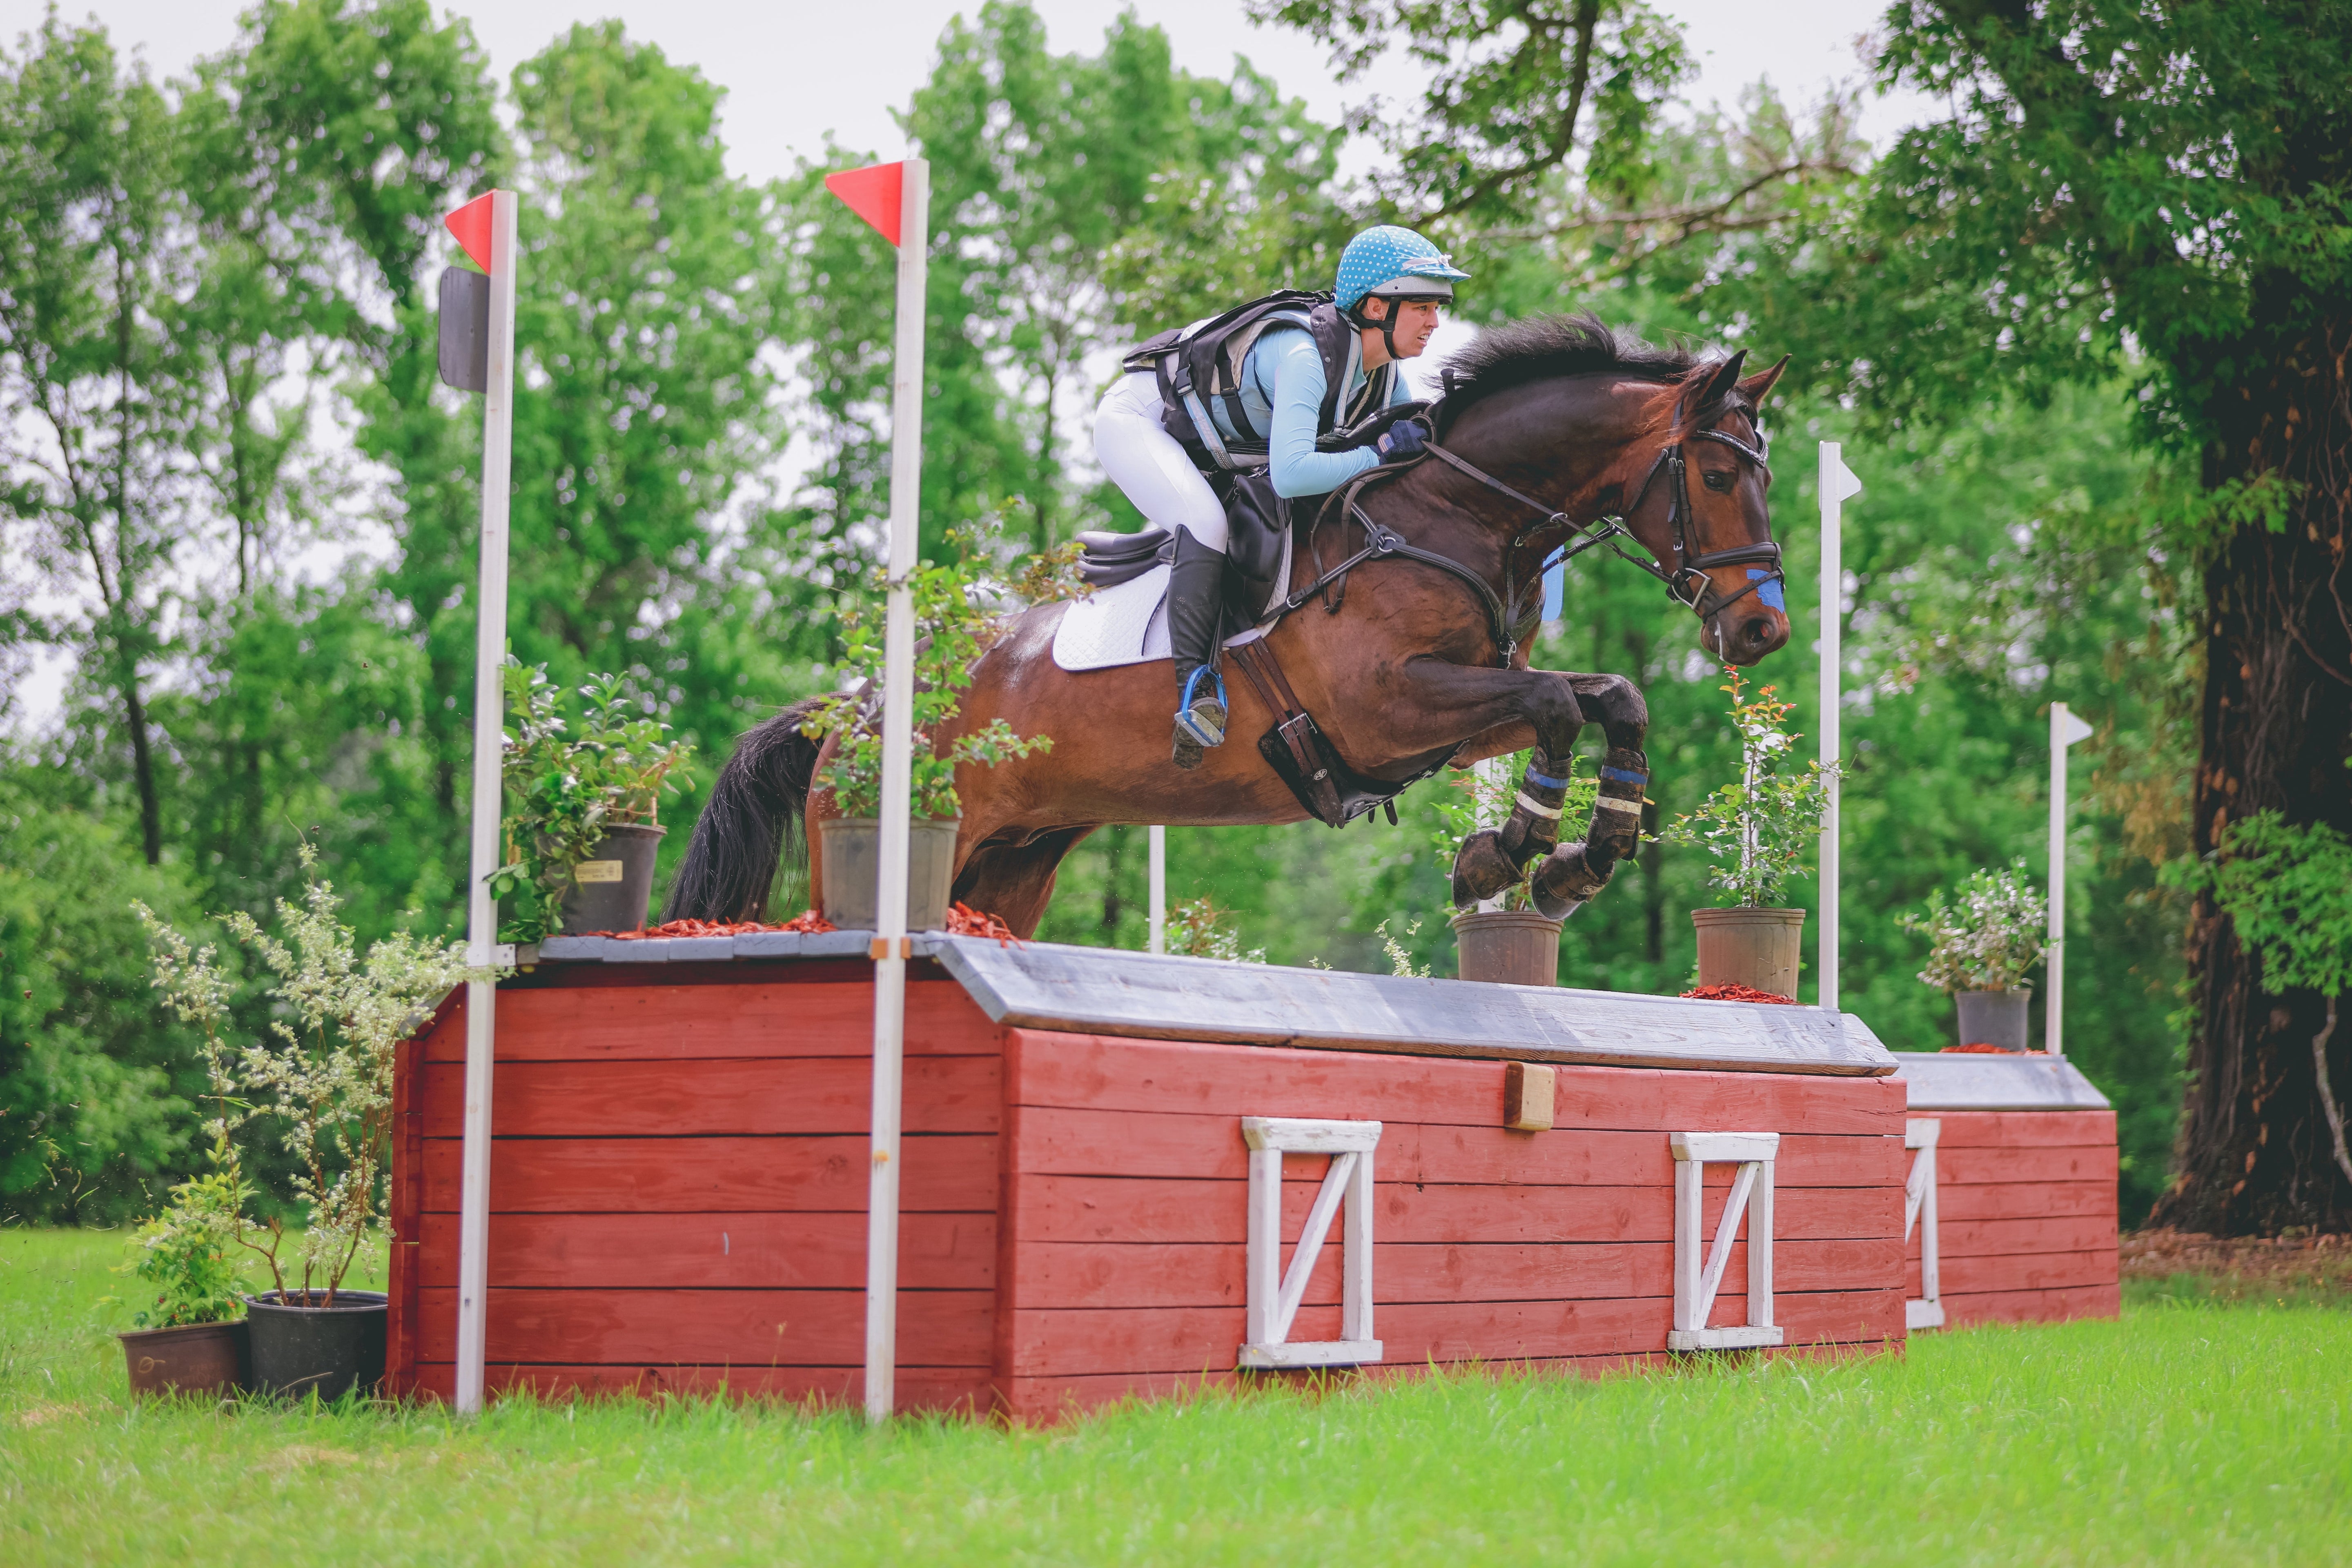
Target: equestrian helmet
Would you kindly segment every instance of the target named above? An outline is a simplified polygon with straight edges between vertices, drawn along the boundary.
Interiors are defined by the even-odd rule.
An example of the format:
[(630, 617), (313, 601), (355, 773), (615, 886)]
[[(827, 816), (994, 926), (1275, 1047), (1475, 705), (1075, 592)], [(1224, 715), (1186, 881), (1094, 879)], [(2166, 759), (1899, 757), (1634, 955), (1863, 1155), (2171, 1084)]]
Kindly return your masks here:
[(1369, 227), (1350, 240), (1340, 258), (1336, 282), (1337, 307), (1352, 316), (1367, 296), (1398, 300), (1452, 300), (1452, 280), (1468, 279), (1470, 274), (1453, 266), (1449, 256), (1419, 233), (1401, 226), (1384, 225)]

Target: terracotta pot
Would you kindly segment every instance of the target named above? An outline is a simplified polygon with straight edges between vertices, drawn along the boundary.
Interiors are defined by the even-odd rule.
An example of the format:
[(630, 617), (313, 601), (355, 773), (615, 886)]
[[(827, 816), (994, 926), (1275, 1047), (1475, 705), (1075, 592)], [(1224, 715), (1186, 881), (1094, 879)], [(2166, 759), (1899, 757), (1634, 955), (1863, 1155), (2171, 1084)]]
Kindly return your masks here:
[(1457, 973), (1462, 980), (1533, 985), (1556, 985), (1561, 921), (1549, 919), (1534, 911), (1471, 911), (1455, 914), (1450, 921), (1457, 936)]
[(1802, 909), (1739, 907), (1692, 910), (1697, 939), (1698, 985), (1738, 984), (1792, 999), (1797, 995), (1804, 913)]
[(388, 1298), (380, 1292), (347, 1289), (335, 1292), (333, 1307), (326, 1306), (327, 1291), (316, 1290), (288, 1302), (276, 1290), (247, 1297), (251, 1330), (251, 1387), (261, 1393), (301, 1397), (315, 1393), (321, 1401), (332, 1401), (353, 1388), (371, 1393), (383, 1376), (387, 1361)]
[[(822, 913), (836, 928), (846, 931), (877, 930), (879, 884), (878, 820), (866, 818), (834, 818), (819, 823), (822, 848)], [(950, 901), (960, 818), (918, 819), (910, 820), (907, 926), (910, 932), (944, 928)]]
[(2023, 1052), (2028, 1048), (2031, 986), (2007, 990), (1978, 990), (1955, 992), (1959, 1043), (1965, 1045), (1989, 1044), (2006, 1051)]
[(656, 826), (625, 825), (610, 827), (587, 858), (573, 868), (573, 882), (561, 907), (562, 930), (570, 932), (638, 931), (645, 927), (659, 846), (667, 829)]
[(179, 1394), (216, 1396), (234, 1393), (246, 1384), (249, 1375), (248, 1323), (240, 1321), (129, 1331), (118, 1334), (126, 1355), (130, 1386), (134, 1396), (148, 1397)]

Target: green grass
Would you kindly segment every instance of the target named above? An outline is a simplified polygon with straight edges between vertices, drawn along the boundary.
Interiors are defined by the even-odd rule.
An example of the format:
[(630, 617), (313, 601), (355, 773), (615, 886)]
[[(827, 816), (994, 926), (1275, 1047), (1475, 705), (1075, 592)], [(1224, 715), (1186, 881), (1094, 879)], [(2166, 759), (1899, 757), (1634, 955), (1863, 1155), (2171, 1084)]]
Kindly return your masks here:
[(1290, 1391), (1131, 1407), (1048, 1433), (919, 1420), (871, 1434), (847, 1416), (709, 1403), (503, 1405), (469, 1425), (428, 1409), (131, 1405), (115, 1343), (118, 1236), (0, 1232), (0, 1563), (2352, 1563), (2352, 1313), (2314, 1302), (2215, 1301), (2173, 1280), (2134, 1286), (2124, 1321), (1925, 1336), (1904, 1356), (1833, 1366), (1784, 1363), (1594, 1381), (1461, 1374), (1314, 1395)]

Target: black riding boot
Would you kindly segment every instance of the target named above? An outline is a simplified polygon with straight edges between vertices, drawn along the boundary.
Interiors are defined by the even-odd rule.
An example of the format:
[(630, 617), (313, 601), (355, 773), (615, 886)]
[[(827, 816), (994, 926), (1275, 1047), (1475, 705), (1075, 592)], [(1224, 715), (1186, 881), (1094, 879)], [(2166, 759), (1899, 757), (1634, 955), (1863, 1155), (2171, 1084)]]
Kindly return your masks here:
[(1222, 743), (1227, 716), (1221, 682), (1213, 665), (1221, 638), (1224, 555), (1180, 527), (1177, 531), (1168, 601), (1169, 633), (1179, 695), (1171, 759), (1179, 769), (1195, 769), (1202, 762), (1203, 747)]

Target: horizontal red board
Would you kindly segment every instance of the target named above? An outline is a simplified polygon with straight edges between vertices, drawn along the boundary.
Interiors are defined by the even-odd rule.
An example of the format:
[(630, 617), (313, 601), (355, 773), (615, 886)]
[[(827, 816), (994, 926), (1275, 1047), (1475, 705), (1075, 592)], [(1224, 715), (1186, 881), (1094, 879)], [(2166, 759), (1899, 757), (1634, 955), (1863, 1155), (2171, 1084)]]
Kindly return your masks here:
[(2109, 1178), (2068, 1182), (2021, 1182), (1938, 1185), (1938, 1206), (1943, 1221), (1999, 1220), (2068, 1215), (2094, 1215), (2114, 1220), (2119, 1210), (2116, 1182)]
[[(1375, 1244), (1372, 1289), (1377, 1305), (1672, 1296), (1673, 1247), (1670, 1242), (1545, 1245)], [(1239, 1306), (1246, 1304), (1246, 1247), (1238, 1245), (1171, 1244), (1123, 1246), (1026, 1243), (1016, 1250), (1013, 1292), (1020, 1309)], [(1901, 1277), (1900, 1245), (1892, 1237), (1868, 1241), (1777, 1241), (1773, 1253), (1776, 1287), (1789, 1292), (1893, 1288)], [(1340, 1247), (1326, 1244), (1303, 1299), (1311, 1305), (1340, 1300)], [(1735, 1244), (1725, 1277), (1725, 1290), (1744, 1294), (1748, 1246)]]
[[(862, 1366), (864, 1360), (865, 1296), (860, 1290), (491, 1289), (488, 1294), (487, 1360), (491, 1363), (579, 1363), (767, 1366)], [(991, 1363), (994, 1295), (991, 1292), (903, 1290), (897, 1301), (900, 1357), (910, 1365), (966, 1366)], [(457, 1291), (446, 1287), (417, 1291), (417, 1357), (420, 1362), (454, 1360)]]
[[(2104, 1248), (2112, 1252), (2118, 1243), (2117, 1227), (2112, 1215), (2059, 1215), (2010, 1219), (1958, 1221), (1945, 1218), (1938, 1226), (1940, 1256), (1946, 1259), (2026, 1253), (2076, 1252)], [(1911, 1258), (1920, 1256), (1921, 1236), (1916, 1227), (1907, 1248)]]
[[(493, 1140), (488, 1202), (492, 1211), (567, 1213), (864, 1212), (868, 1201), (871, 1142), (867, 1136), (779, 1136), (767, 1138)], [(996, 1207), (999, 1141), (990, 1136), (908, 1137), (903, 1145), (902, 1208), (911, 1212), (982, 1212)], [(455, 1213), (459, 1204), (460, 1140), (432, 1139), (424, 1141), (423, 1211)]]
[[(1019, 1104), (1071, 1109), (1384, 1121), (1501, 1128), (1506, 1064), (1351, 1051), (1302, 1050), (1013, 1030), (1007, 1037), (1013, 1100)], [(1556, 1068), (1555, 1127), (1658, 1131), (1801, 1126), (1815, 1133), (1900, 1134), (1906, 1089), (1893, 1079), (1563, 1066)]]
[[(2119, 1276), (2119, 1259), (2113, 1246), (2101, 1249), (2075, 1252), (2017, 1254), (1942, 1259), (1939, 1265), (1940, 1293), (1951, 1295), (2063, 1289), (2115, 1283)], [(1919, 1266), (1916, 1260), (1908, 1265), (1908, 1289), (1913, 1296), (1919, 1294)]]
[(1991, 1112), (1931, 1111), (1919, 1113), (1940, 1121), (1938, 1139), (1941, 1148), (2113, 1147), (2116, 1142), (2116, 1113), (2111, 1110), (2062, 1110)]
[[(725, 1394), (740, 1397), (782, 1399), (850, 1409), (863, 1408), (863, 1369), (829, 1366), (611, 1365), (591, 1364), (494, 1364), (485, 1367), (485, 1384), (495, 1394), (527, 1390), (544, 1399), (572, 1394), (699, 1397)], [(898, 1410), (951, 1411), (985, 1415), (992, 1405), (989, 1367), (951, 1368), (901, 1366), (893, 1379)], [(417, 1393), (445, 1401), (454, 1398), (454, 1363), (425, 1363), (419, 1370)]]
[(2119, 1285), (2111, 1283), (2065, 1289), (1956, 1293), (1947, 1289), (1942, 1296), (1948, 1328), (1985, 1322), (2058, 1321), (2082, 1318), (2116, 1317), (2120, 1313)]
[[(657, 1061), (520, 1061), (500, 1066), (493, 1077), (493, 1136), (652, 1136), (870, 1132), (872, 1068), (870, 1057), (780, 1057)], [(994, 1057), (929, 1057), (906, 1063), (903, 1099), (905, 1129), (920, 1132), (995, 1132), (1003, 1103)], [(462, 1063), (432, 1064), (424, 1071), (421, 1100), (424, 1137), (454, 1139), (463, 1131), (464, 1071)]]
[[(1448, 1185), (1381, 1181), (1375, 1184), (1375, 1233), (1381, 1242), (1537, 1243), (1672, 1240), (1672, 1187)], [(1013, 1200), (1015, 1229), (1024, 1242), (1096, 1242), (1113, 1245), (1160, 1242), (1218, 1242), (1246, 1237), (1246, 1181), (1029, 1174), (1016, 1176)], [(1776, 1186), (1775, 1235), (1784, 1239), (1852, 1239), (1898, 1237), (1902, 1226), (1902, 1197), (1896, 1187), (1788, 1188)], [(1312, 1180), (1290, 1180), (1284, 1186), (1285, 1236), (1296, 1237), (1320, 1184)], [(1726, 1167), (1720, 1184), (1727, 1191), (1732, 1171)]]
[[(1377, 1311), (1374, 1327), (1390, 1363), (1664, 1353), (1672, 1320), (1671, 1298), (1615, 1299), (1394, 1305)], [(1234, 1365), (1244, 1330), (1244, 1309), (1202, 1307), (1099, 1310), (1070, 1309), (1018, 1310), (1013, 1313), (1011, 1374), (1047, 1376), (1192, 1372)], [(1774, 1314), (1792, 1342), (1871, 1342), (1905, 1337), (1903, 1293), (1891, 1286), (1881, 1289), (1777, 1296)], [(1337, 1337), (1337, 1308), (1303, 1309), (1290, 1339), (1301, 1342)], [(1746, 1299), (1719, 1300), (1717, 1323), (1740, 1321)]]
[[(703, 1289), (863, 1289), (865, 1279), (868, 1217), (861, 1212), (764, 1214), (496, 1214), (490, 1219), (488, 1251), (491, 1287), (625, 1289), (655, 1286)], [(902, 1215), (898, 1250), (901, 1285), (911, 1289), (992, 1289), (997, 1264), (996, 1222), (993, 1214), (915, 1214)], [(457, 1284), (458, 1220), (453, 1214), (422, 1215), (416, 1252), (419, 1282), (431, 1288)]]
[(2095, 1181), (2114, 1184), (2118, 1174), (2117, 1152), (2113, 1144), (2101, 1147), (2011, 1148), (1972, 1148), (1938, 1149), (1937, 1166), (1939, 1190), (1981, 1184), (2040, 1184)]
[[(1378, 1178), (1392, 1182), (1520, 1185), (1671, 1184), (1674, 1162), (1664, 1132), (1560, 1130), (1528, 1134), (1494, 1128), (1386, 1123), (1374, 1157)], [(1012, 1119), (1014, 1168), (1023, 1173), (1245, 1179), (1247, 1152), (1237, 1117), (1019, 1108)], [(1899, 1139), (1884, 1136), (1783, 1135), (1775, 1173), (1776, 1186), (1901, 1186), (1908, 1165)]]
[[(870, 983), (777, 983), (715, 985), (669, 984), (501, 990), (497, 998), (496, 1060), (664, 1059), (794, 1056), (870, 1057), (872, 1047), (874, 993)], [(955, 982), (910, 982), (907, 987), (906, 1052), (910, 1056), (996, 1054), (1001, 1035)], [(426, 1042), (428, 1061), (463, 1061), (465, 1037), (462, 1003), (446, 1012)]]

